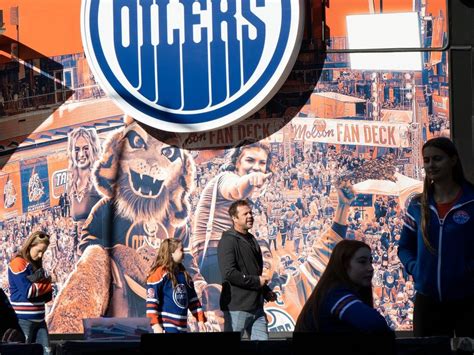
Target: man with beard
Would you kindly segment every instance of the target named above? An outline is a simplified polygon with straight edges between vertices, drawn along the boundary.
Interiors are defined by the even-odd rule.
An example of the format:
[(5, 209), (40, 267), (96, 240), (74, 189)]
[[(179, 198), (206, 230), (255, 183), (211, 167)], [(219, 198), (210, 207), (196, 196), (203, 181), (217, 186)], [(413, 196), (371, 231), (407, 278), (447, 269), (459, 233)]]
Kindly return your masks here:
[(223, 233), (218, 245), (218, 256), (219, 266), (223, 279), (220, 306), (224, 314), (224, 331), (232, 331), (247, 332), (251, 340), (268, 340), (267, 321), (263, 307), (264, 300), (275, 301), (277, 297), (268, 286), (268, 276), (263, 276), (263, 261), (261, 249), (256, 239), (249, 231), (253, 225), (252, 209), (246, 200), (238, 200), (230, 205), (229, 214), (233, 223), (233, 227)]

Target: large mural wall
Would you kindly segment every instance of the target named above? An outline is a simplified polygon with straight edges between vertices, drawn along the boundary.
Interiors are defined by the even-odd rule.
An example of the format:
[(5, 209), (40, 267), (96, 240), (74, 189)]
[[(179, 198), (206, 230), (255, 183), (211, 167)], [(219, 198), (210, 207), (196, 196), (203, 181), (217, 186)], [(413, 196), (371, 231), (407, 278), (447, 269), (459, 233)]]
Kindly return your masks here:
[[(448, 57), (446, 52), (426, 52), (422, 54), (423, 67), (420, 71), (351, 70), (349, 55), (344, 53), (324, 53), (315, 44), (317, 9), (308, 5), (309, 14), (302, 48), (296, 64), (284, 86), (268, 104), (247, 120), (219, 130), (189, 134), (168, 133), (151, 128), (124, 114), (100, 88), (90, 70), (83, 51), (67, 52), (44, 50), (45, 55), (35, 58), (8, 58), (3, 48), (0, 75), (0, 285), (8, 292), (7, 267), (31, 231), (42, 229), (51, 235), (51, 244), (45, 257), (45, 267), (56, 279), (54, 300), (49, 304), (47, 322), (52, 333), (82, 333), (82, 318), (104, 316), (145, 317), (145, 278), (161, 242), (164, 238), (179, 238), (186, 247), (186, 266), (192, 275), (208, 319), (207, 326), (210, 331), (223, 330), (223, 319), (219, 307), (220, 281), (216, 251), (221, 232), (232, 225), (226, 209), (236, 199), (247, 198), (251, 201), (256, 219), (253, 230), (263, 251), (265, 271), (279, 300), (265, 304), (270, 331), (291, 331), (301, 308), (323, 271), (333, 244), (328, 232), (335, 221), (348, 227), (339, 237), (366, 241), (373, 250), (375, 274), (373, 281), (375, 305), (393, 329), (408, 330), (412, 327), (413, 284), (398, 260), (397, 247), (402, 225), (402, 215), (408, 199), (421, 190), (422, 169), (419, 153), (422, 141), (438, 135), (449, 135)], [(426, 1), (417, 2), (423, 21), (423, 39), (429, 46), (436, 31), (445, 36), (446, 10)], [(77, 4), (62, 10), (79, 23)], [(331, 29), (334, 43), (340, 35), (335, 24)], [(196, 325), (189, 319), (189, 328), (194, 331)]]

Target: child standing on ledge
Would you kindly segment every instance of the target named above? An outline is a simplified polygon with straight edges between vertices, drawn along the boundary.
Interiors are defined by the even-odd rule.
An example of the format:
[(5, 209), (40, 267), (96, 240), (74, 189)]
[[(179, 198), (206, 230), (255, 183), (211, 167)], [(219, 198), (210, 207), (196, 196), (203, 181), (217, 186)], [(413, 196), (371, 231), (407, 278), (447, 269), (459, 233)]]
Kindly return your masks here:
[(151, 321), (152, 328), (154, 333), (180, 333), (187, 332), (187, 311), (190, 310), (198, 322), (198, 327), (200, 332), (205, 332), (205, 317), (190, 276), (182, 263), (184, 256), (183, 245), (179, 240), (171, 239), (165, 239), (161, 244), (157, 257), (149, 273), (147, 280), (147, 297), (146, 312)]

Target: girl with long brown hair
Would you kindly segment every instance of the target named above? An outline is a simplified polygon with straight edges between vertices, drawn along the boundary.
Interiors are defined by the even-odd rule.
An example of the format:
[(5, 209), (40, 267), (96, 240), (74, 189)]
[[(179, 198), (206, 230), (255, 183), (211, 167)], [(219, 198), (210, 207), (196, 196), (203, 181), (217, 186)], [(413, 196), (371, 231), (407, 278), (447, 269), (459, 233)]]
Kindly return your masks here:
[(166, 239), (161, 242), (157, 257), (150, 270), (147, 280), (147, 298), (146, 303), (147, 315), (150, 319), (154, 333), (182, 333), (187, 331), (187, 310), (189, 309), (197, 320), (199, 331), (204, 332), (206, 329), (204, 324), (205, 318), (201, 303), (198, 298), (192, 281), (183, 264), (184, 252), (182, 243), (178, 240), (174, 239)]
[(68, 176), (67, 193), (62, 198), (63, 206), (63, 216), (68, 217), (69, 213), (66, 207), (70, 202), (70, 212), (74, 225), (74, 249), (75, 251), (81, 237), (82, 228), (92, 208), (102, 197), (99, 193), (93, 183), (92, 172), (94, 164), (101, 157), (101, 148), (99, 138), (95, 129), (79, 127), (68, 133), (68, 144), (67, 148), (68, 154)]
[(457, 149), (450, 139), (443, 137), (437, 137), (426, 142), (422, 149), (423, 161), (425, 172), (423, 192), (411, 201), (406, 211), (399, 245), (398, 254), (407, 272), (413, 276), (416, 291), (413, 323), (415, 336), (432, 336), (436, 335), (474, 337), (474, 252), (474, 187), (465, 177)]
[(327, 266), (315, 288), (305, 304), (296, 322), (295, 332), (315, 332), (327, 334), (382, 333), (392, 333), (384, 318), (373, 308), (372, 287), (371, 283), (373, 272), (371, 250), (369, 246), (361, 241), (349, 240), (342, 240), (337, 244), (332, 252)]
[(45, 252), (49, 245), (49, 236), (45, 233), (41, 231), (36, 231), (29, 236), (23, 245), (19, 253), (10, 263), (8, 272), (9, 286), (11, 298), (11, 303), (19, 319), (19, 324), (25, 335), (27, 343), (38, 343), (42, 345), (45, 354), (50, 354), (50, 349), (49, 336), (45, 320), (45, 303), (52, 299), (52, 284), (51, 279), (42, 267), (42, 260)]

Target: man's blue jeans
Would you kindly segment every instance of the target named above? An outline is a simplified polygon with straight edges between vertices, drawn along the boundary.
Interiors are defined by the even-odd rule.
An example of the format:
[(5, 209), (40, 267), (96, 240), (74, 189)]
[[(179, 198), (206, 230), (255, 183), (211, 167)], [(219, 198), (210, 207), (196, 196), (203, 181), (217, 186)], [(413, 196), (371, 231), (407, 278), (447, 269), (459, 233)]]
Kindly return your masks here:
[(247, 311), (224, 311), (224, 331), (228, 331), (241, 332), (242, 336), (246, 331), (251, 341), (252, 340), (268, 340), (267, 318), (263, 308), (251, 312)]
[(46, 323), (44, 320), (40, 322), (36, 322), (20, 319), (19, 320), (19, 324), (25, 335), (26, 339), (26, 343), (37, 343), (43, 345), (43, 351), (44, 355), (48, 355), (51, 354), (50, 342), (49, 341), (49, 336)]

